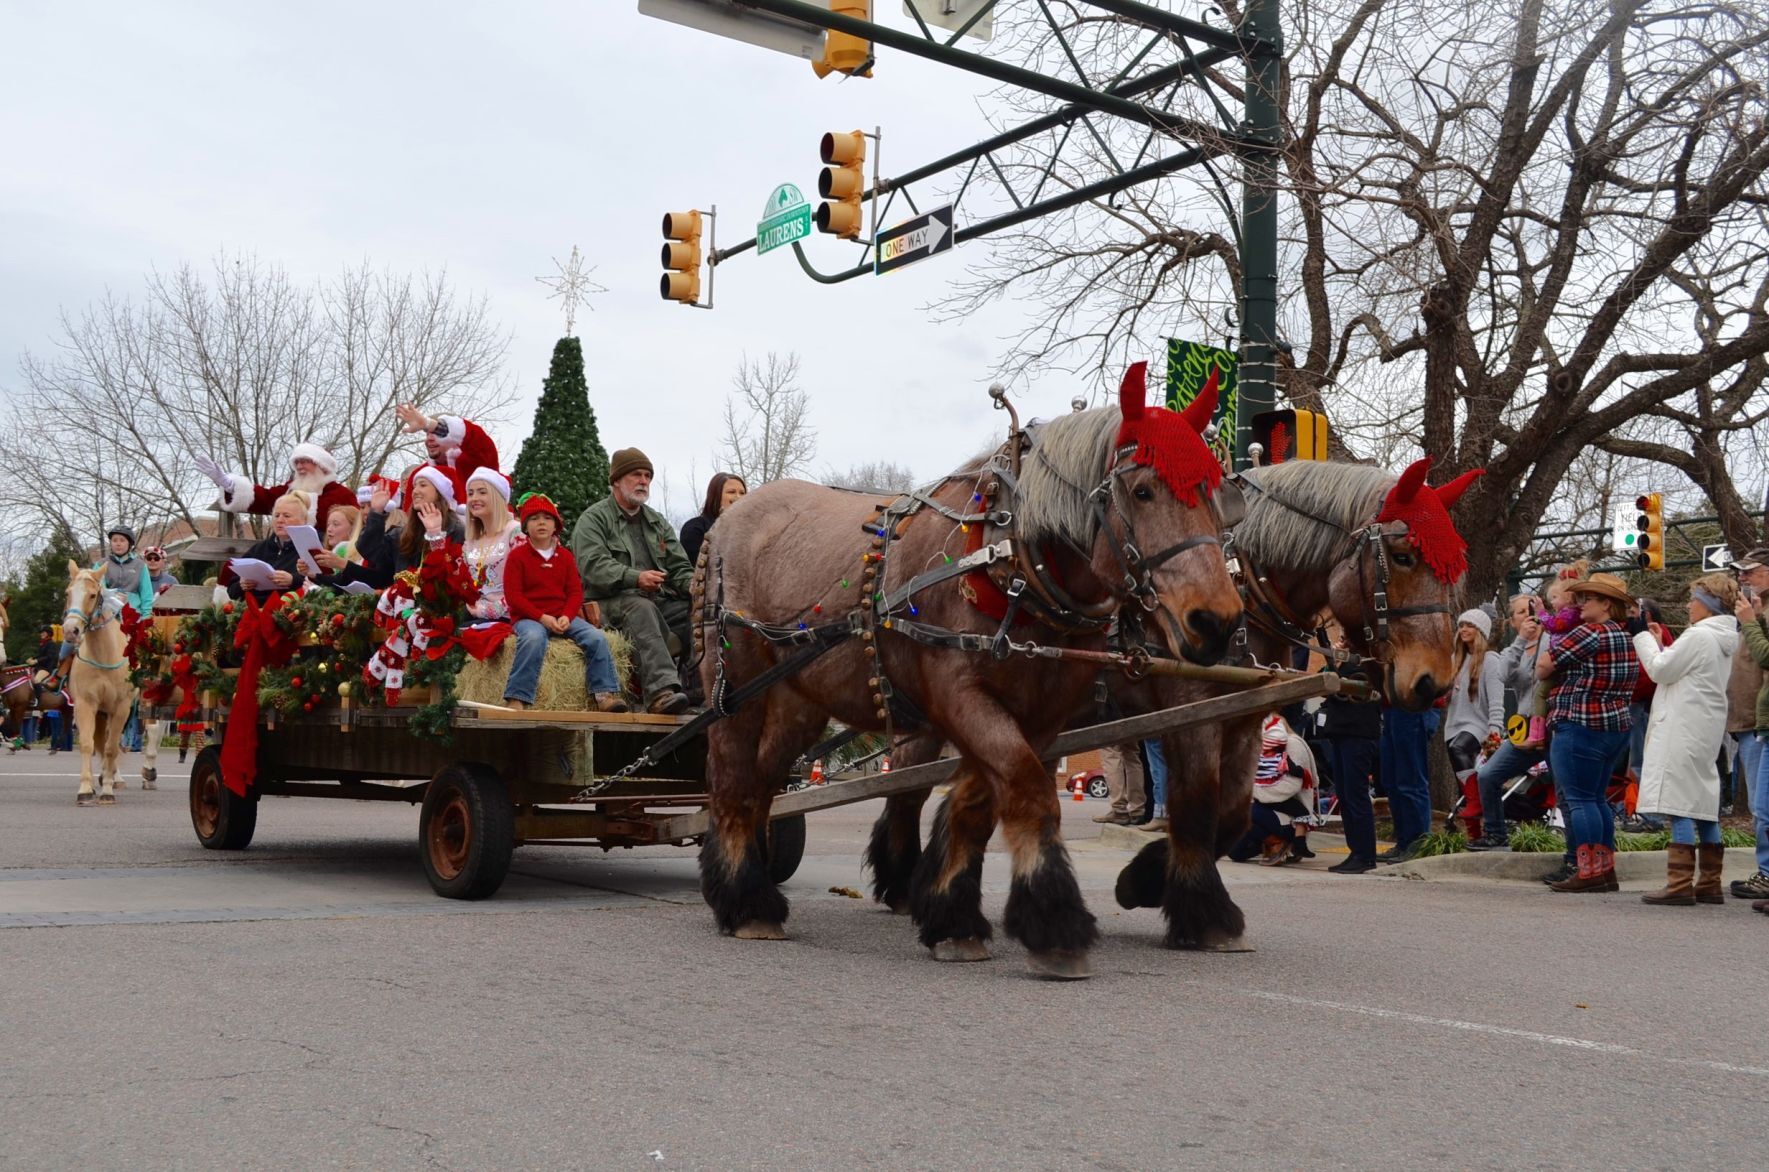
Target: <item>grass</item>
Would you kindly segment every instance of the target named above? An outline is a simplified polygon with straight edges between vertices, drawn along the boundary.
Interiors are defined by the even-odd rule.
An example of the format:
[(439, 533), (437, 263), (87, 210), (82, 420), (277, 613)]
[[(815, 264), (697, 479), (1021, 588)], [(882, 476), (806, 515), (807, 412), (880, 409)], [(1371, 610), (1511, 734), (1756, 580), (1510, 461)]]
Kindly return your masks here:
[(1565, 840), (1559, 833), (1541, 822), (1519, 823), (1509, 834), (1510, 849), (1514, 852), (1525, 853), (1565, 853)]
[(1422, 836), (1416, 840), (1412, 853), (1415, 858), (1462, 853), (1468, 850), (1468, 838), (1460, 832), (1433, 831)]
[[(1513, 828), (1508, 838), (1512, 852), (1529, 853), (1562, 853), (1565, 849), (1565, 840), (1560, 833), (1541, 823), (1522, 823)], [(1621, 852), (1650, 851), (1665, 850), (1670, 843), (1670, 831), (1640, 833), (1616, 832), (1616, 851)], [(1754, 845), (1754, 836), (1749, 832), (1724, 826), (1721, 832), (1722, 844), (1727, 847), (1749, 847)]]

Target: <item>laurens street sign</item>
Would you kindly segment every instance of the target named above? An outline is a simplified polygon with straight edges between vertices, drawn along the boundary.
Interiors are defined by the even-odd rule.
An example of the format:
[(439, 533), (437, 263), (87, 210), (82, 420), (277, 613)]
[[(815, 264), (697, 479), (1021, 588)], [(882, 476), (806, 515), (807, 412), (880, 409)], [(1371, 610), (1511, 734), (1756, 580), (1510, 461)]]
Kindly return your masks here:
[(875, 241), (875, 275), (882, 275), (953, 248), (953, 207), (947, 204), (877, 234)]
[(757, 223), (756, 236), (758, 255), (807, 237), (811, 234), (812, 210), (799, 189), (794, 184), (782, 184), (776, 188), (766, 204), (763, 218)]

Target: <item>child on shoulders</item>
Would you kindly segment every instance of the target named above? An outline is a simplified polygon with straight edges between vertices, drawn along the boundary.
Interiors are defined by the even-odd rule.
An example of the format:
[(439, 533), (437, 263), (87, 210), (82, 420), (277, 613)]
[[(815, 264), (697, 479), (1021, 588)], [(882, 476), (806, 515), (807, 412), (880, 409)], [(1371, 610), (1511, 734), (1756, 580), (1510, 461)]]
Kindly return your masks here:
[(528, 541), (516, 544), (507, 554), (503, 578), (504, 596), (515, 630), (517, 645), (504, 699), (509, 707), (521, 709), (531, 706), (550, 637), (568, 637), (584, 651), (586, 688), (590, 694), (592, 711), (626, 712), (607, 639), (602, 632), (581, 617), (583, 590), (579, 568), (571, 551), (557, 542), (562, 523), (555, 505), (543, 494), (530, 494), (519, 505), (519, 519)]

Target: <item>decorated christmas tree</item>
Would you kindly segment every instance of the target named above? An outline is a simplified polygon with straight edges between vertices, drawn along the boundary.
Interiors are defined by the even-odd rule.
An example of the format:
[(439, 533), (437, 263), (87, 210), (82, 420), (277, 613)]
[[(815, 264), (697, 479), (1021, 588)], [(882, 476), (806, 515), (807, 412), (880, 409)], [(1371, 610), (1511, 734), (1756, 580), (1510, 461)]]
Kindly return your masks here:
[(609, 459), (600, 441), (595, 414), (589, 403), (580, 340), (570, 336), (559, 339), (536, 411), (532, 431), (515, 464), (512, 480), (514, 493), (541, 492), (550, 496), (559, 508), (567, 533), (583, 510), (608, 493)]

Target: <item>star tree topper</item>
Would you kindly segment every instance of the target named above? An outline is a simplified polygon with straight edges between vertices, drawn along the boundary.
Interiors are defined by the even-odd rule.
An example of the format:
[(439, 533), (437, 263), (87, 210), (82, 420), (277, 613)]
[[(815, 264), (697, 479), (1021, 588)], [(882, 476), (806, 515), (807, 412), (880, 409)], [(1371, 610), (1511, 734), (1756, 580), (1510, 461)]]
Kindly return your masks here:
[(590, 295), (608, 292), (606, 288), (589, 279), (589, 273), (595, 270), (584, 268), (579, 248), (574, 245), (568, 261), (563, 264), (553, 257), (556, 274), (551, 276), (540, 276), (535, 279), (552, 290), (548, 299), (560, 299), (565, 315), (565, 336), (574, 336), (575, 313), (579, 304), (588, 307)]

